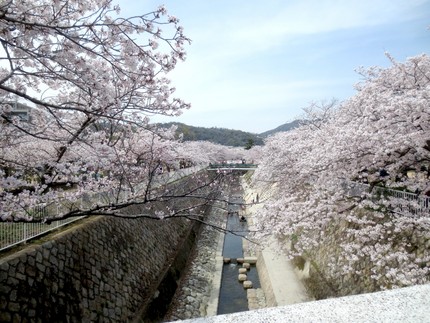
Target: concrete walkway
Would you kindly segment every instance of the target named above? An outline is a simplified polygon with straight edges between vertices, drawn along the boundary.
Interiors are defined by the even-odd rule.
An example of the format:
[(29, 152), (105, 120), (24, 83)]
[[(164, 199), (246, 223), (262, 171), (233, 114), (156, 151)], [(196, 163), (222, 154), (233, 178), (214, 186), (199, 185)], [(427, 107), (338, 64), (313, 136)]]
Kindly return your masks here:
[[(281, 306), (305, 302), (310, 300), (303, 285), (290, 261), (280, 251), (280, 247), (275, 239), (271, 240), (268, 246), (264, 247), (258, 254), (257, 268), (261, 285), (265, 295), (267, 307)], [(253, 216), (262, 206), (262, 204), (256, 204), (247, 207), (247, 217), (250, 228), (252, 230)], [(250, 205), (255, 201), (257, 193), (247, 188), (246, 185), (243, 185), (245, 203)], [(246, 251), (246, 243), (244, 240), (244, 248)]]
[(262, 250), (261, 251), (258, 256), (257, 267), (261, 285), (265, 293), (266, 299), (266, 303), (268, 307), (277, 306), (281, 306), (305, 302), (310, 300), (307, 294), (304, 286), (298, 277), (291, 262), (284, 256), (277, 252), (278, 249), (274, 241), (270, 246)]

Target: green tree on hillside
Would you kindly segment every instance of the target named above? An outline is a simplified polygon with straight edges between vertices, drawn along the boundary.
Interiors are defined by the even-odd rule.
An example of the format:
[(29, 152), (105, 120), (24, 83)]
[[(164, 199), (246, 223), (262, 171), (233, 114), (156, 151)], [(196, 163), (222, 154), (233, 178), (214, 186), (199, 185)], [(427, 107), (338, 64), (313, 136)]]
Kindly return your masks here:
[(247, 150), (251, 149), (254, 145), (254, 140), (251, 138), (249, 138), (245, 146), (245, 150)]

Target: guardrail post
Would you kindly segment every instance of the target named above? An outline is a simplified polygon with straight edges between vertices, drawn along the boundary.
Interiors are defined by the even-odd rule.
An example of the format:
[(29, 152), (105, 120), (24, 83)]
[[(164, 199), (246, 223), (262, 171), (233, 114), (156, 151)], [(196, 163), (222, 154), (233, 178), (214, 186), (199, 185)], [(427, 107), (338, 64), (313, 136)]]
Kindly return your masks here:
[(27, 240), (27, 231), (28, 233), (27, 227), (27, 223), (24, 223), (23, 226), (23, 236), (22, 240), (25, 240), (23, 241)]

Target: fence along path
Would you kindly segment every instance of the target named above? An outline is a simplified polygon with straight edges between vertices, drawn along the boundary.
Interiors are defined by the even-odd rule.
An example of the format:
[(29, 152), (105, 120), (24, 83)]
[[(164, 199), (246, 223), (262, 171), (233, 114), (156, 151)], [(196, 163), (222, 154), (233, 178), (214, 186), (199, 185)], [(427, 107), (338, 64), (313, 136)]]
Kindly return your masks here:
[[(63, 220), (53, 221), (49, 224), (43, 223), (26, 223), (0, 222), (0, 251), (4, 250), (49, 232), (70, 223), (85, 217), (84, 215), (79, 217), (73, 217)], [(48, 205), (39, 206), (32, 209), (31, 212), (38, 218), (54, 217), (61, 214), (65, 211), (70, 211), (74, 209), (83, 209), (96, 201), (101, 204), (116, 200), (117, 196), (116, 191), (111, 191), (94, 194), (86, 194), (82, 196), (75, 202), (53, 202)], [(188, 176), (205, 168), (204, 166), (194, 166), (173, 172), (157, 175), (156, 180), (156, 185), (173, 182), (183, 177)], [(129, 192), (125, 191), (121, 193), (121, 199), (127, 199)], [(137, 190), (144, 189), (146, 182), (137, 186)]]
[[(405, 211), (409, 212), (411, 216), (430, 216), (430, 197), (425, 196), (409, 192), (382, 187), (374, 186), (371, 193), (376, 199), (383, 199), (387, 200), (390, 198), (397, 198), (401, 200), (391, 200), (389, 206), (394, 212), (397, 207), (399, 211)], [(344, 188), (350, 196), (360, 196), (369, 191), (371, 186), (369, 184), (353, 182), (354, 181), (346, 181)]]

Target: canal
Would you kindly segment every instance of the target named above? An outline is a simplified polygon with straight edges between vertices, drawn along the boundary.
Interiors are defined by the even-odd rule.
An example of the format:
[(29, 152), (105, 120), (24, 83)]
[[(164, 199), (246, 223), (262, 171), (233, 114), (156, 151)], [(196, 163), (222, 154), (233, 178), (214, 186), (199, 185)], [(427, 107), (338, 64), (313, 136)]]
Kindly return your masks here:
[[(217, 314), (225, 314), (243, 311), (247, 311), (248, 307), (247, 292), (242, 283), (238, 279), (239, 269), (243, 266), (235, 261), (238, 258), (243, 258), (243, 237), (246, 237), (248, 229), (245, 214), (245, 210), (243, 197), (243, 193), (239, 185), (231, 194), (229, 200), (227, 220), (227, 232), (224, 239), (223, 254), (224, 259), (230, 258), (232, 262), (225, 262), (223, 266), (220, 291)], [(247, 272), (247, 279), (253, 282), (253, 288), (259, 288), (260, 286), (257, 270), (255, 266), (251, 266)]]
[[(206, 221), (219, 228), (224, 228), (223, 232), (209, 225), (203, 227), (196, 242), (193, 254), (188, 260), (188, 267), (184, 273), (167, 314), (164, 318), (164, 322), (239, 312), (248, 310), (247, 291), (238, 279), (239, 273), (242, 264), (237, 264), (235, 260), (244, 256), (243, 247), (243, 237), (246, 237), (248, 230), (247, 222), (240, 221), (240, 215), (244, 215), (244, 194), (240, 184), (240, 178), (238, 175), (229, 188), (225, 190), (220, 200), (215, 203)], [(256, 268), (253, 264), (247, 272), (247, 279), (253, 282), (253, 288), (261, 288)], [(232, 262), (227, 264), (222, 261), (226, 258), (233, 258)]]

